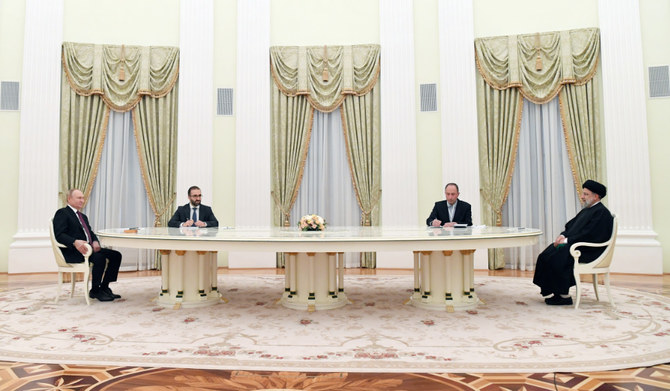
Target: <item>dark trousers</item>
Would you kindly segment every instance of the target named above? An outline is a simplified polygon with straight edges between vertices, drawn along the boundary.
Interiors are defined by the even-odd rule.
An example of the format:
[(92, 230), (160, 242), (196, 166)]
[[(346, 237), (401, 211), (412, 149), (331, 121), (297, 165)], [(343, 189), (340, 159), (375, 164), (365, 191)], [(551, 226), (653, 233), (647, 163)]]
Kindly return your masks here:
[(92, 275), (91, 288), (95, 290), (102, 286), (107, 287), (109, 283), (117, 280), (118, 272), (121, 264), (122, 254), (115, 250), (103, 248), (98, 252), (94, 252), (89, 258), (89, 260), (92, 264)]

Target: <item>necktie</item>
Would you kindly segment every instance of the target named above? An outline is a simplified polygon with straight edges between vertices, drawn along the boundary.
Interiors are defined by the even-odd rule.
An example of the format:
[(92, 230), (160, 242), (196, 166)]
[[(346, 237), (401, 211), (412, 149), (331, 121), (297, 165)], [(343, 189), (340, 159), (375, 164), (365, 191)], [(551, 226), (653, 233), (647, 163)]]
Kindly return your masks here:
[(92, 244), (92, 236), (87, 224), (85, 222), (82, 215), (78, 210), (77, 213), (76, 213), (81, 224), (86, 234), (88, 243), (91, 244)]
[(448, 210), (449, 216), (450, 221), (453, 221), (454, 213), (454, 206), (453, 204), (449, 204), (448, 206)]
[(194, 222), (197, 221), (197, 217), (196, 212), (197, 208), (192, 208), (193, 210), (192, 215), (192, 219)]

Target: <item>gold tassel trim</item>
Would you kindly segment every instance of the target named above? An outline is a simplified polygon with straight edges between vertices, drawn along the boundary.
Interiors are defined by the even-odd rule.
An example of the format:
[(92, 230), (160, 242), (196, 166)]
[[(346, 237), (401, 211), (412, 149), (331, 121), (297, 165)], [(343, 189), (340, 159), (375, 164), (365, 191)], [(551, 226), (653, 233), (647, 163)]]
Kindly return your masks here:
[(308, 126), (308, 131), (303, 146), (303, 156), (301, 157), (301, 161), (299, 165), (299, 172), (296, 184), (288, 206), (287, 215), (287, 221), (291, 210), (297, 198), (303, 176), (306, 159), (308, 155), (310, 142), (313, 129), (313, 122), (314, 110), (311, 106), (309, 110), (310, 110)]
[(279, 224), (286, 227), (290, 226), (289, 220), (290, 216), (290, 212), (297, 198), (303, 176), (305, 164), (309, 149), (313, 125), (313, 121), (314, 109), (310, 107), (308, 127), (306, 138), (303, 143), (303, 151), (298, 170), (299, 170), (298, 177), (287, 208), (283, 208), (280, 200), (278, 199), (275, 190), (271, 191), (271, 195), (282, 216), (283, 223)]
[(507, 174), (504, 186), (505, 190), (504, 194), (498, 209), (496, 211), (496, 218), (498, 226), (502, 226), (502, 208), (508, 196), (513, 175), (515, 167), (517, 152), (518, 154), (518, 146), (520, 135), (520, 126), (522, 121), (523, 101), (523, 97), (520, 95), (518, 99), (518, 105), (517, 120), (515, 124), (513, 147), (510, 168)]
[(559, 106), (564, 138), (569, 158), (573, 181), (578, 197), (580, 192), (580, 179), (577, 170), (578, 167), (575, 155), (575, 150), (574, 141), (572, 140), (570, 123), (568, 120), (566, 111), (564, 107), (564, 99), (565, 91), (562, 91), (559, 95)]
[(348, 134), (345, 110), (344, 105), (340, 111), (342, 127), (344, 134), (350, 176), (355, 193), (357, 202), (362, 213), (361, 218), (361, 225), (364, 226), (366, 221), (372, 224), (372, 216), (371, 218), (372, 210), (375, 208), (381, 197), (381, 188), (378, 192), (377, 196), (370, 199), (370, 205), (369, 209), (364, 208), (362, 204), (360, 190), (357, 185), (354, 172), (351, 153), (350, 142)]
[(137, 109), (135, 108), (132, 112), (132, 118), (134, 129), (134, 134), (135, 138), (136, 146), (138, 153), (139, 162), (141, 167), (141, 172), (143, 181), (149, 200), (151, 207), (155, 215), (154, 226), (158, 226), (157, 224), (159, 221), (159, 216), (154, 194), (151, 189), (151, 187), (148, 178), (148, 171), (145, 159), (143, 155), (140, 151), (142, 151), (141, 145), (142, 145), (139, 134), (137, 124)]

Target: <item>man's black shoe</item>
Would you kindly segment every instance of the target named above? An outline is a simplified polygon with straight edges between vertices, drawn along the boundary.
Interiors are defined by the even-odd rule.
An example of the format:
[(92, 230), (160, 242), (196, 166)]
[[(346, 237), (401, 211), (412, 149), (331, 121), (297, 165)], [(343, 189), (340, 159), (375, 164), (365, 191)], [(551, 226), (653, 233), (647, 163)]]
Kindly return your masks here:
[(115, 294), (109, 287), (103, 288), (101, 287), (100, 289), (110, 296), (111, 296), (115, 299), (120, 299), (121, 297), (121, 295)]
[(551, 297), (544, 300), (547, 305), (572, 305), (573, 303), (572, 298), (570, 297), (565, 298), (560, 296), (561, 295), (555, 295)]
[(104, 291), (101, 289), (95, 290), (97, 291), (91, 290), (89, 293), (89, 297), (94, 298), (100, 301), (113, 301), (114, 297), (108, 294)]

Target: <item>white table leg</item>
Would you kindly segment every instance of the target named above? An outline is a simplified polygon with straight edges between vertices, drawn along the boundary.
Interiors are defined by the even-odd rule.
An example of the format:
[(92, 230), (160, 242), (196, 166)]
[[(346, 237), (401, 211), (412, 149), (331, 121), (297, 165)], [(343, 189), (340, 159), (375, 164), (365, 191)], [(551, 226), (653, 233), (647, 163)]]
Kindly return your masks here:
[(169, 256), (172, 250), (159, 250), (161, 257), (162, 266), (161, 269), (161, 291), (160, 296), (168, 295), (170, 285), (169, 282)]
[(297, 274), (296, 276), (297, 268), (296, 264), (297, 260), (297, 253), (289, 253), (290, 273), (290, 291), (288, 297), (290, 298), (297, 294)]
[(328, 253), (328, 293), (332, 298), (337, 298), (336, 285), (337, 281), (336, 258), (337, 253), (333, 252)]
[(431, 294), (430, 277), (431, 261), (431, 257), (432, 251), (421, 251), (422, 259), (422, 282), (421, 280), (422, 286), (421, 285), (422, 293), (422, 299), (427, 300)]
[(344, 293), (344, 253), (342, 252), (338, 252), (338, 277), (339, 275), (338, 282), (338, 292), (340, 293)]

